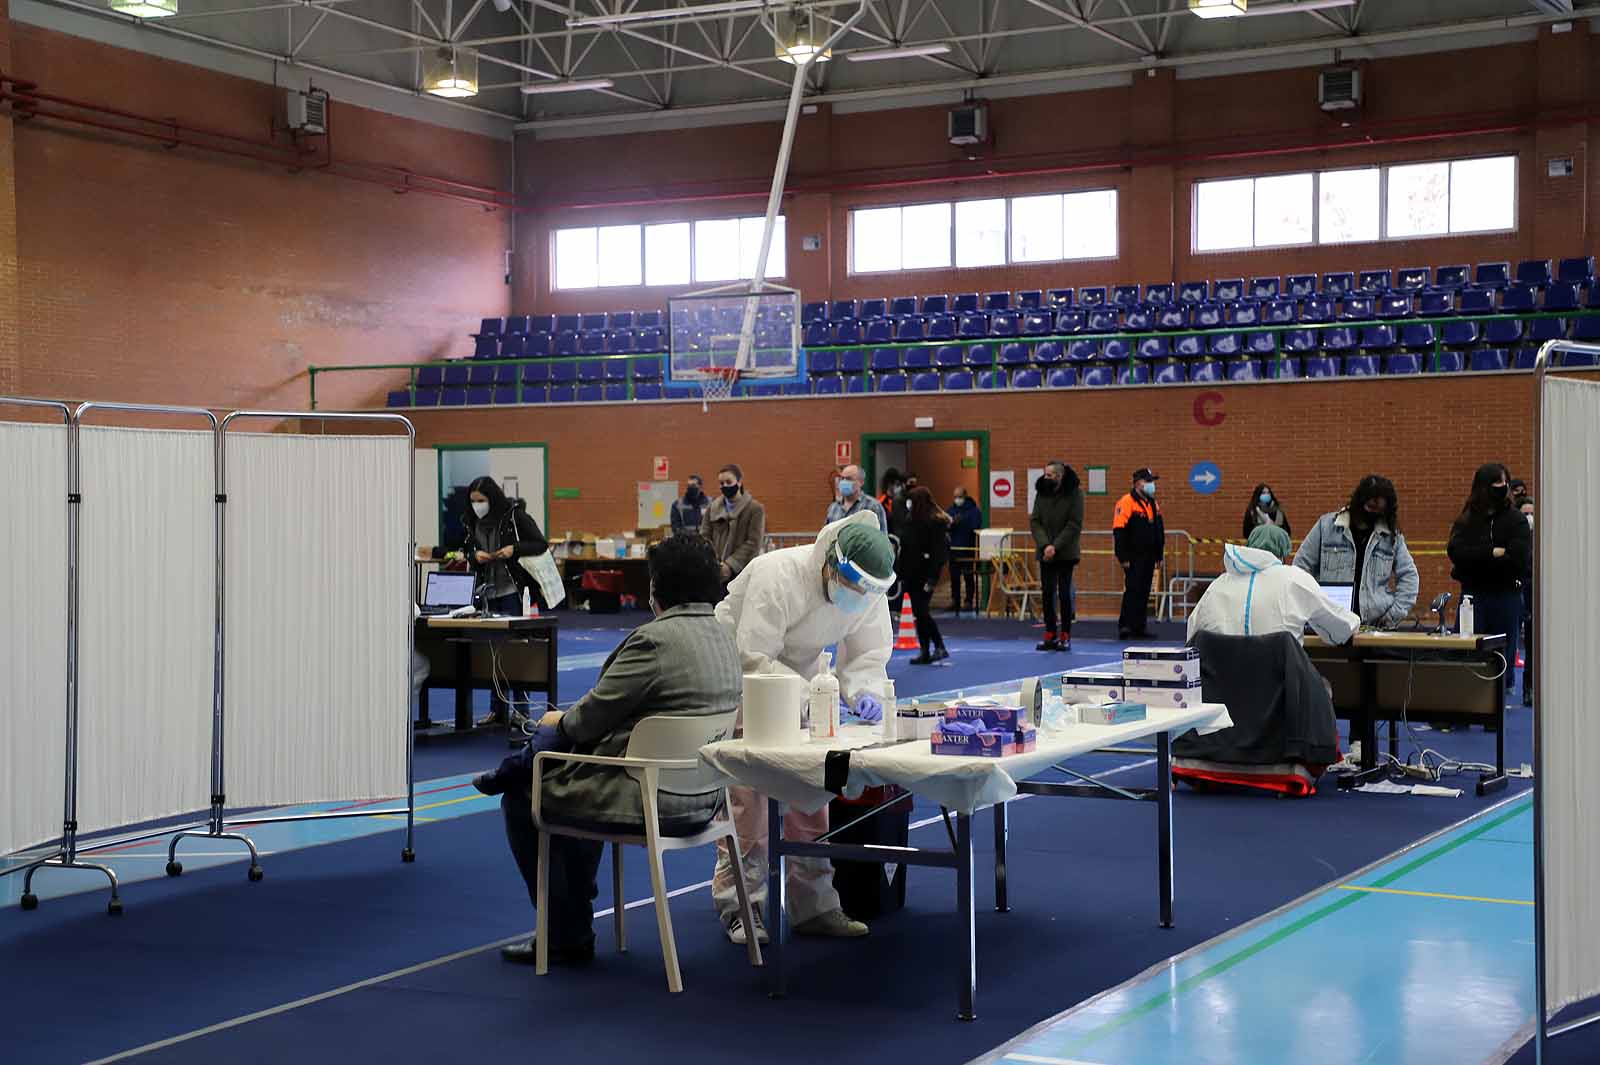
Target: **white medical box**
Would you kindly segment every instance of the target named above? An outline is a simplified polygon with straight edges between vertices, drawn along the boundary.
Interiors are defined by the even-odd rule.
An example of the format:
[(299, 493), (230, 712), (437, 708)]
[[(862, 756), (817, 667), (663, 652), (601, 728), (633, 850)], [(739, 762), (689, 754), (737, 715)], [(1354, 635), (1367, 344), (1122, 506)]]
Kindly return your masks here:
[(1197, 680), (1192, 684), (1185, 680), (1157, 680), (1126, 678), (1124, 685), (1124, 698), (1129, 702), (1143, 703), (1152, 709), (1184, 709), (1196, 707), (1203, 702), (1201, 685)]
[(1088, 703), (1096, 704), (1118, 702), (1123, 699), (1124, 679), (1122, 673), (1082, 671), (1062, 674), (1062, 700), (1069, 705)]
[(1137, 679), (1166, 681), (1179, 680), (1199, 684), (1201, 679), (1199, 654), (1197, 649), (1190, 647), (1130, 647), (1123, 650), (1123, 676), (1127, 682)]

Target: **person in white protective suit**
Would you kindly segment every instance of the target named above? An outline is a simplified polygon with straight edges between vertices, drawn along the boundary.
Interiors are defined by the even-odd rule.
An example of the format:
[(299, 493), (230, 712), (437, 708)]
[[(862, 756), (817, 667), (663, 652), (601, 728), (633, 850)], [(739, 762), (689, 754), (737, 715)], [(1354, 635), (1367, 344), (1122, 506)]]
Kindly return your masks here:
[[(727, 597), (715, 608), (718, 620), (732, 628), (744, 673), (787, 673), (809, 680), (824, 668), (824, 648), (837, 644), (835, 670), (843, 703), (867, 724), (881, 721), (893, 635), (885, 598), (893, 582), (894, 548), (873, 513), (864, 510), (824, 527), (813, 544), (757, 555), (730, 585)], [(868, 927), (845, 916), (832, 883), (832, 864), (826, 860), (788, 859), (786, 888), (789, 916), (796, 934), (841, 937), (865, 936)], [(768, 797), (746, 787), (729, 787), (731, 810), (744, 860), (743, 876), (754, 906), (758, 941), (767, 941), (762, 914), (767, 893)], [(713, 884), (714, 901), (731, 942), (744, 945), (747, 933), (739, 916), (734, 865), (724, 840), (719, 846)], [(809, 815), (790, 808), (784, 815), (784, 838), (811, 841), (828, 831), (827, 808)]]
[(1311, 574), (1293, 565), (1283, 564), (1291, 546), (1288, 534), (1279, 526), (1264, 525), (1254, 528), (1245, 547), (1229, 544), (1224, 551), (1225, 573), (1211, 583), (1189, 618), (1188, 637), (1191, 642), (1198, 631), (1230, 635), (1263, 635), (1285, 630), (1299, 638), (1307, 625), (1331, 644), (1345, 644), (1360, 627), (1360, 617), (1330, 601)]

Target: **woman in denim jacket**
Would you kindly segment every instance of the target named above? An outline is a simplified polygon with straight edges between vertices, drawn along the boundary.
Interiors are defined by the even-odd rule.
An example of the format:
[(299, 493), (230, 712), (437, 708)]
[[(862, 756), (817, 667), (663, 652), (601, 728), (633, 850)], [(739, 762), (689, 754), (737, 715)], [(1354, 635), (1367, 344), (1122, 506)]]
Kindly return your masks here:
[(1409, 615), (1417, 599), (1419, 584), (1418, 570), (1399, 530), (1396, 489), (1390, 479), (1374, 474), (1361, 479), (1345, 508), (1321, 516), (1301, 545), (1293, 562), (1324, 584), (1353, 584), (1352, 610), (1359, 615), (1364, 627), (1393, 628)]

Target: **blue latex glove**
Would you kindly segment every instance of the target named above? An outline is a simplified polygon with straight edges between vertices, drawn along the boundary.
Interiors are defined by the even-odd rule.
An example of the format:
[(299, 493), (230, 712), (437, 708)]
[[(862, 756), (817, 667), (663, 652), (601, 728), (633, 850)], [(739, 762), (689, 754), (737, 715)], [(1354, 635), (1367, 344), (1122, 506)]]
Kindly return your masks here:
[(867, 724), (876, 724), (882, 721), (884, 713), (884, 707), (882, 701), (875, 695), (869, 692), (863, 692), (857, 696), (852, 710), (860, 720)]
[(974, 720), (941, 720), (938, 724), (938, 728), (945, 733), (955, 735), (976, 735), (983, 731), (982, 721)]

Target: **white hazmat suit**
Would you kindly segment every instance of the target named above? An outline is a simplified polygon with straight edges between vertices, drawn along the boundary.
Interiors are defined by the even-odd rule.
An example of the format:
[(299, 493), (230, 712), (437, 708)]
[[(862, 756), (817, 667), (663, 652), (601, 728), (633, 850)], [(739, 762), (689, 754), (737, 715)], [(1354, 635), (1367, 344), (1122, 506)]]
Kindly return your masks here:
[[(837, 644), (834, 672), (847, 703), (864, 692), (882, 696), (894, 639), (885, 598), (876, 595), (862, 612), (849, 613), (824, 598), (824, 562), (833, 557), (833, 544), (842, 528), (861, 523), (879, 531), (878, 519), (871, 512), (862, 511), (824, 527), (813, 544), (757, 555), (729, 586), (727, 597), (716, 608), (717, 619), (732, 629), (745, 674), (787, 673), (809, 680), (822, 669), (824, 649)], [(743, 786), (729, 787), (731, 810), (744, 860), (744, 878), (753, 904), (766, 908), (768, 832), (767, 797)], [(788, 918), (796, 925), (841, 907), (832, 882), (832, 865), (827, 860), (789, 859), (787, 865)], [(719, 845), (713, 885), (714, 903), (725, 922), (739, 912), (733, 866), (725, 844)], [(784, 838), (810, 841), (828, 831), (827, 808), (809, 815), (790, 809), (784, 813)], [(850, 592), (828, 579), (834, 601)]]
[(1268, 551), (1228, 544), (1224, 552), (1225, 572), (1208, 587), (1188, 621), (1188, 638), (1200, 631), (1229, 635), (1263, 635), (1285, 630), (1299, 638), (1307, 625), (1332, 644), (1344, 644), (1360, 626), (1359, 616), (1329, 600), (1313, 577), (1303, 569), (1285, 563)]

